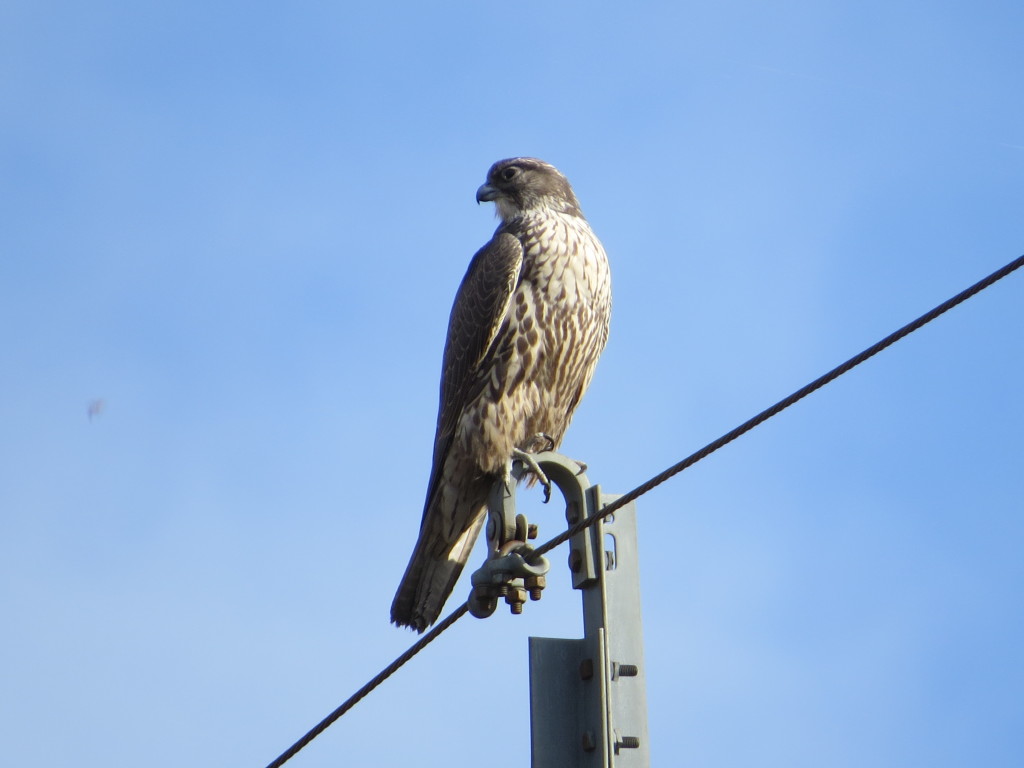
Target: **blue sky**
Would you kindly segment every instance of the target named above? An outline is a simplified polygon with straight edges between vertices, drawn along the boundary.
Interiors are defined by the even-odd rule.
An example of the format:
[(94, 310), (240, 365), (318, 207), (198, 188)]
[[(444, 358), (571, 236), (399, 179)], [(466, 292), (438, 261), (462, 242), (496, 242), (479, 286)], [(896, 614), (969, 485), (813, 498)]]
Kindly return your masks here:
[[(1018, 3), (633, 3), (558, 2), (405, 4), (5, 3), (0, 10), (0, 421), (0, 741), (12, 765), (265, 765), (414, 640), (388, 624), (388, 607), (415, 538), (430, 459), (440, 358), (450, 302), (468, 261), (496, 224), (472, 196), (492, 161), (517, 154), (542, 157), (565, 171), (612, 260), (615, 303), (611, 342), (563, 447), (610, 493), (626, 491), (1024, 251), (1024, 8)], [(1024, 557), (1024, 309), (1024, 275), (1016, 274), (641, 500), (639, 518), (652, 758), (657, 766), (1018, 766), (1024, 757)], [(528, 764), (527, 636), (579, 636), (579, 605), (564, 571), (564, 549), (555, 552), (547, 596), (520, 617), (467, 618), (292, 761), (300, 766)], [(544, 540), (558, 529), (559, 509), (535, 508)]]

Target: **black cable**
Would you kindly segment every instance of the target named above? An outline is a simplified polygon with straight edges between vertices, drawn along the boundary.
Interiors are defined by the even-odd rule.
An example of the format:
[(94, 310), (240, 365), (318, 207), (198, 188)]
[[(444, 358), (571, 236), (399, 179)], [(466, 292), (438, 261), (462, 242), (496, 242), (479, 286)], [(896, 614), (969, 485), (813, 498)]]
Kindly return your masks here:
[[(1024, 254), (848, 360), (755, 416), (616, 500), (591, 517), (586, 518), (535, 549), (533, 554), (539, 557), (663, 483), (847, 372), (1024, 265)], [(266, 768), (279, 768), (368, 694), (468, 612), (468, 604), (464, 603), (343, 703), (270, 764)]]
[(468, 604), (464, 603), (422, 637), (417, 642), (357, 691), (269, 765), (267, 768), (279, 768), (362, 699), (463, 616), (468, 610)]
[(651, 490), (734, 440), (852, 369), (1024, 265), (1024, 254), (1002, 268), (994, 272), (820, 377), (778, 402), (635, 489), (617, 499), (592, 517), (586, 518), (539, 547), (533, 552), (537, 556), (542, 555)]

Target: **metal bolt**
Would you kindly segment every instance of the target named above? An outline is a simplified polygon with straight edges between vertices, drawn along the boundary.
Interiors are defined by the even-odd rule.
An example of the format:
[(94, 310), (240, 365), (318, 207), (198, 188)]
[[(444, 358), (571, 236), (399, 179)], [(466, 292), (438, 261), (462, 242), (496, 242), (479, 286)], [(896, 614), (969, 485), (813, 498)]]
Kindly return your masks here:
[(492, 580), (494, 592), (497, 596), (502, 597), (506, 596), (508, 593), (508, 582), (512, 577), (512, 573), (501, 571), (496, 571), (492, 573)]
[(635, 749), (640, 748), (640, 742), (638, 737), (632, 736), (626, 736), (621, 738), (621, 740), (616, 742), (616, 748)]
[(579, 672), (581, 680), (588, 680), (593, 677), (594, 667), (593, 659), (588, 658), (581, 661), (579, 667)]
[(542, 575), (531, 576), (524, 579), (524, 584), (529, 592), (530, 599), (534, 601), (541, 599), (542, 592), (546, 585), (546, 577)]
[(507, 587), (508, 594), (504, 595), (506, 603), (510, 606), (511, 614), (520, 615), (523, 611), (523, 606), (525, 602), (527, 594), (525, 589), (521, 587)]
[(638, 666), (633, 664), (619, 664), (617, 670), (618, 677), (633, 677), (638, 676), (639, 672)]
[(581, 743), (582, 749), (586, 752), (593, 752), (596, 748), (596, 743), (594, 739), (594, 735), (592, 731), (585, 731), (582, 736)]
[(580, 518), (579, 508), (577, 502), (568, 502), (566, 510), (567, 523), (574, 524), (578, 522)]
[(569, 554), (568, 563), (570, 569), (573, 573), (577, 573), (581, 570), (583, 558), (581, 552), (577, 549), (572, 549)]

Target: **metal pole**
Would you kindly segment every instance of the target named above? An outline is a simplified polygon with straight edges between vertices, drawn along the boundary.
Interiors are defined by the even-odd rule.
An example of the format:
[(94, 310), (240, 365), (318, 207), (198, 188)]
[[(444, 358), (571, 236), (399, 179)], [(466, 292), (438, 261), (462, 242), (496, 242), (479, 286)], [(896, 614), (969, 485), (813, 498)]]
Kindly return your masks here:
[[(531, 710), (532, 768), (649, 768), (649, 758), (635, 511), (632, 503), (572, 538), (569, 563), (574, 588), (583, 592), (584, 638), (578, 639), (529, 638)], [(597, 485), (591, 486), (578, 464), (557, 454), (544, 452), (533, 457), (551, 481), (558, 486), (565, 499), (567, 521), (571, 525), (596, 512), (619, 497), (602, 493)]]

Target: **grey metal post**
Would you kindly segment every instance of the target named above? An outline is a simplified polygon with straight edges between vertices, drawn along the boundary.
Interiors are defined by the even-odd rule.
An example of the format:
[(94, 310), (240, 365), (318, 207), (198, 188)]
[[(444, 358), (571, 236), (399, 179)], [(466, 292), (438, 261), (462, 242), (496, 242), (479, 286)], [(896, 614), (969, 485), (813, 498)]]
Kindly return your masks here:
[[(584, 636), (581, 640), (529, 637), (532, 753), (532, 768), (649, 768), (649, 755), (643, 656), (635, 508), (632, 503), (570, 540), (569, 564), (574, 587), (583, 592)], [(567, 519), (570, 525), (586, 516), (590, 517), (619, 496), (605, 494), (590, 484), (577, 463), (555, 453), (542, 453), (534, 458), (565, 498)]]

